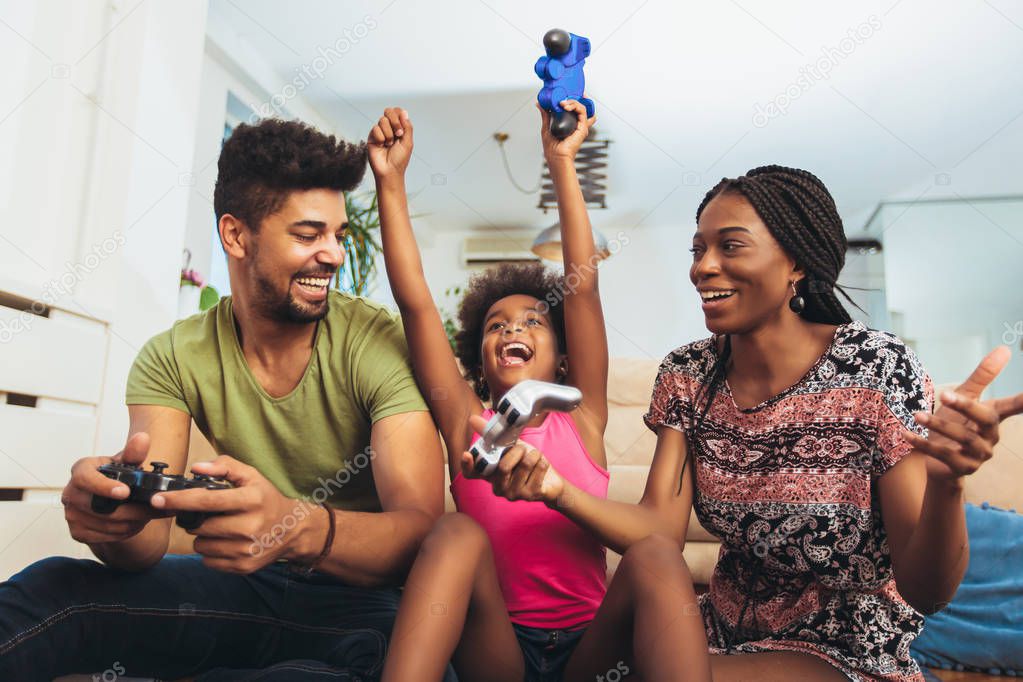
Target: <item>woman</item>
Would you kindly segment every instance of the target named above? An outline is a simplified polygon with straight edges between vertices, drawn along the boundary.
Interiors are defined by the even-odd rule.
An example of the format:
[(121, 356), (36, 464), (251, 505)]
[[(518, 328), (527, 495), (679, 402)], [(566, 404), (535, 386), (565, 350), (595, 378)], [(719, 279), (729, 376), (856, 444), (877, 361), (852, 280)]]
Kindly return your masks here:
[[(932, 386), (913, 352), (892, 335), (853, 322), (834, 293), (847, 244), (834, 201), (820, 180), (806, 171), (769, 165), (713, 187), (698, 209), (690, 278), (701, 296), (710, 338), (678, 348), (662, 362), (646, 422), (659, 439), (641, 504), (610, 503), (565, 486), (561, 511), (625, 556), (602, 605), (567, 666), (566, 679), (588, 680), (627, 668), (646, 680), (737, 680), (922, 679), (908, 647), (922, 626), (921, 613), (933, 612), (951, 599), (969, 561), (963, 506), (963, 479), (991, 455), (1000, 419), (1023, 410), (1023, 396), (980, 404), (976, 399), (1008, 359), (1005, 347), (994, 351), (937, 414), (931, 415)], [(697, 598), (680, 550), (693, 506), (703, 525), (723, 542), (708, 593)]]

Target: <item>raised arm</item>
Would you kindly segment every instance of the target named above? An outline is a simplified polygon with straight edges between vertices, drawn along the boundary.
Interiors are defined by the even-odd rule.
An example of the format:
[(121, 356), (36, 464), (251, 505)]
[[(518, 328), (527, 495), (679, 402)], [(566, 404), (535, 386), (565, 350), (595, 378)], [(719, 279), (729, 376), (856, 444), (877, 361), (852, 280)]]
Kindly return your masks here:
[(599, 260), (593, 240), (592, 230), (575, 167), (575, 156), (597, 118), (586, 119), (586, 108), (575, 100), (562, 102), (564, 109), (578, 115), (577, 131), (561, 141), (550, 134), (549, 113), (540, 108), (542, 120), (541, 133), (545, 158), (553, 181), (557, 197), (565, 275), (564, 310), (568, 355), (568, 383), (580, 389), (584, 395), (581, 409), (602, 438), (607, 419), (607, 395), (608, 353), (606, 331), (599, 293), (597, 267)]
[(468, 418), (472, 414), (480, 414), (483, 406), (460, 373), (440, 316), (429, 290), (409, 216), (404, 176), (413, 148), (413, 126), (404, 109), (388, 108), (370, 133), (368, 143), (370, 164), (375, 177), (379, 208), (382, 243), (387, 276), (401, 315), (418, 385), (429, 406), (449, 452), (449, 466), (452, 476), (456, 474), (458, 457), (469, 442)]

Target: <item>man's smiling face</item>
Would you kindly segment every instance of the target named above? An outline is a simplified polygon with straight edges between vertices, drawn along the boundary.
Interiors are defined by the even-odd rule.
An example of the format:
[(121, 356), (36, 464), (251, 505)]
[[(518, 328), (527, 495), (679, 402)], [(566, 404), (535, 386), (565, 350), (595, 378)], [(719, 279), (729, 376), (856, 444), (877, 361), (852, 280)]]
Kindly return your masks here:
[(343, 242), (348, 224), (343, 193), (326, 188), (291, 192), (281, 208), (264, 219), (258, 230), (251, 233), (251, 249), (243, 263), (247, 275), (245, 284), (250, 287), (251, 299), (263, 314), (278, 321), (302, 324), (320, 320), (327, 312), (327, 294), (332, 279), (346, 257)]

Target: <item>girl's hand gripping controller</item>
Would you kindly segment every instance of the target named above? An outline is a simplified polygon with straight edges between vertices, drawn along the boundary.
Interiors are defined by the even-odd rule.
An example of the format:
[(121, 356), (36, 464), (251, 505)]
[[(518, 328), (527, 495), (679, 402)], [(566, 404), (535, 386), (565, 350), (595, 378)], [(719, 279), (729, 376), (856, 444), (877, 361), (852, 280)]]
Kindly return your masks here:
[(519, 435), (528, 422), (545, 411), (569, 412), (577, 407), (583, 398), (581, 392), (575, 387), (535, 380), (525, 380), (515, 385), (502, 397), (479, 439), (468, 449), (474, 460), (474, 469), (476, 474), (486, 477), (494, 471), (504, 453), (516, 442)]

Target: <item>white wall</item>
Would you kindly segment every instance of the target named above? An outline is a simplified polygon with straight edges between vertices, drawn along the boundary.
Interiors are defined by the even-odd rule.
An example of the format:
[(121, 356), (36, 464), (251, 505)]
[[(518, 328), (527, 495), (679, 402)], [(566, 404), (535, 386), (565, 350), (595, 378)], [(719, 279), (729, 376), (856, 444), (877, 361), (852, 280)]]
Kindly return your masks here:
[[(126, 190), (125, 231), (128, 236), (115, 301), (115, 311), (98, 446), (99, 452), (114, 452), (122, 446), (128, 423), (123, 393), (129, 367), (141, 346), (154, 334), (165, 329), (176, 316), (180, 255), (184, 243), (186, 218), (191, 194), (190, 180), (195, 169), (194, 146), (206, 9), (206, 2), (178, 4), (150, 3), (133, 12), (131, 32), (137, 37), (131, 52), (117, 57), (125, 72), (111, 79), (111, 86), (126, 109), (134, 110), (125, 120), (137, 139), (130, 162), (120, 170)], [(135, 88), (129, 87), (129, 72), (134, 78)]]
[[(96, 0), (69, 5), (55, 1), (5, 6), (5, 20), (20, 37), (3, 40), (3, 55), (14, 68), (4, 69), (6, 118), (0, 126), (0, 178), (4, 178), (4, 221), (0, 242), (0, 289), (106, 325), (106, 358), (80, 357), (81, 364), (104, 367), (103, 393), (94, 409), (100, 420), (95, 443), (99, 452), (115, 451), (123, 442), (127, 422), (123, 401), (125, 376), (138, 349), (151, 336), (175, 318), (179, 259), (167, 255), (181, 253), (189, 191), (181, 180), (192, 168), (199, 75), (207, 3), (128, 3)], [(67, 353), (85, 352), (70, 344)]]
[(1023, 257), (1023, 201), (987, 201), (971, 197), (951, 203), (925, 203), (884, 207), (878, 225), (884, 235), (889, 307), (901, 313), (904, 338), (912, 342), (936, 383), (957, 383), (963, 380), (987, 352), (1007, 341), (1014, 352), (1008, 367), (992, 385), (991, 396), (1011, 395), (1023, 390), (1023, 336), (1013, 330), (1023, 329), (1023, 290), (1020, 286)]
[[(600, 286), (608, 333), (609, 351), (612, 357), (643, 357), (660, 359), (671, 350), (685, 343), (708, 336), (696, 294), (688, 278), (690, 233), (677, 227), (644, 227), (623, 231), (620, 250), (600, 265)], [(479, 237), (481, 233), (431, 230), (426, 219), (415, 219), (414, 223), (429, 286), (442, 310), (454, 314), (458, 300), (454, 297), (445, 298), (444, 291), (452, 286), (464, 286), (473, 272), (462, 265), (462, 242), (468, 235)], [(376, 285), (369, 294), (372, 298), (394, 305), (381, 260)], [(620, 231), (605, 226), (602, 231), (610, 239), (616, 238)], [(561, 264), (548, 264), (557, 269)]]
[[(110, 160), (123, 162), (133, 142), (113, 130), (119, 126), (111, 109), (106, 75), (117, 67), (108, 63), (115, 50), (114, 41), (105, 41), (90, 50), (107, 26), (111, 14), (102, 3), (80, 3), (67, 8), (56, 2), (10, 4), (6, 20), (22, 37), (11, 35), (0, 43), (0, 52), (6, 66), (1, 75), (4, 117), (0, 127), (0, 195), (3, 199), (4, 222), (0, 229), (0, 288), (34, 300), (43, 297), (48, 284), (62, 275), (67, 263), (77, 263), (97, 238), (110, 235), (123, 208), (123, 196), (102, 177)], [(107, 319), (111, 305), (103, 296), (83, 294), (89, 283), (80, 281), (71, 286), (79, 296), (61, 296), (61, 303), (82, 313)], [(105, 268), (90, 277), (94, 291), (107, 288), (110, 273)], [(109, 212), (101, 200), (111, 195), (116, 208)], [(108, 145), (103, 155), (99, 153), (101, 143)]]
[[(0, 486), (24, 489), (22, 500), (0, 502), (0, 577), (46, 554), (80, 555), (88, 550), (69, 539), (58, 498), (72, 461), (96, 453), (113, 454), (123, 446), (128, 423), (124, 403), (125, 377), (139, 347), (174, 320), (189, 187), (183, 179), (191, 172), (207, 2), (165, 3), (98, 0), (69, 3), (50, 1), (4, 5), (5, 32), (0, 51), (5, 60), (0, 152), (4, 221), (0, 228), (0, 291), (49, 306), (49, 319), (29, 315), (27, 328), (5, 326), (0, 335), (0, 389), (37, 396), (35, 407), (1, 404), (0, 452), (4, 453)], [(0, 309), (5, 323), (26, 326), (21, 316), (9, 307)]]
[(198, 114), (194, 144), (196, 165), (188, 211), (185, 245), (192, 253), (191, 266), (207, 278), (211, 277), (222, 293), (227, 293), (226, 264), (222, 251), (215, 245), (211, 234), (215, 229), (213, 194), (217, 173), (217, 165), (224, 127), (228, 94), (233, 94), (247, 109), (244, 120), (248, 123), (251, 112), (263, 111), (268, 103), (285, 102), (282, 114), (296, 117), (328, 133), (337, 134), (341, 132), (300, 94), (289, 98), (282, 95), (289, 82), (268, 65), (257, 49), (238, 33), (238, 27), (229, 22), (214, 5), (210, 9), (203, 52)]

